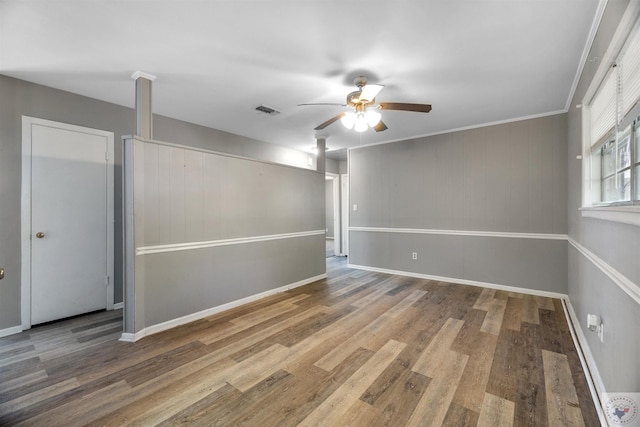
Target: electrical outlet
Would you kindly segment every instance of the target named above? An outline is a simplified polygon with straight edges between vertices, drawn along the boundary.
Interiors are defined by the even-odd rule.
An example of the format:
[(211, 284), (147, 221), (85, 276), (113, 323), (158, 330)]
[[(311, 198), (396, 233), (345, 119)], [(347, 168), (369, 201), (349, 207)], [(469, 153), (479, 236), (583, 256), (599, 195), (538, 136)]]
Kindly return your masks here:
[(412, 260), (416, 260), (418, 259), (418, 255), (417, 252), (413, 252), (412, 255)]

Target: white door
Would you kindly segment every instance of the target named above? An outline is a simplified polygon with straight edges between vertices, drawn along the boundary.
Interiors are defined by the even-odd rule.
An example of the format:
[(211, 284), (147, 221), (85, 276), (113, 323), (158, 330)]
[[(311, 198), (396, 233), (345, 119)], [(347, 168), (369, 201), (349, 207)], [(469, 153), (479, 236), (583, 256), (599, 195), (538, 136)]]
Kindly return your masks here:
[[(30, 291), (23, 288), (23, 296), (30, 297), (28, 326), (106, 308), (113, 305), (111, 280), (113, 239), (112, 222), (112, 176), (113, 138), (112, 133), (25, 117), (23, 148), (23, 168), (28, 156), (30, 164), (30, 189), (23, 188), (30, 197), (30, 225), (24, 227), (25, 218), (23, 213), (23, 228), (28, 228), (30, 253), (29, 266), (24, 266), (23, 271), (29, 267)], [(23, 323), (25, 306), (23, 302)]]

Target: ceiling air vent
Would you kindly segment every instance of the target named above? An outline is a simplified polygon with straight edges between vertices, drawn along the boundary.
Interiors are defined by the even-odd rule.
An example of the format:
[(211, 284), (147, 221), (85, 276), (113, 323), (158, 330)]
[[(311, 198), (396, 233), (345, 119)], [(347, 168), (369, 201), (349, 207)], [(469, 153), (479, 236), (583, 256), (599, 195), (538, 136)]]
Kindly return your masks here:
[(269, 107), (265, 105), (260, 105), (255, 108), (255, 110), (271, 115), (276, 115), (280, 113), (280, 111), (278, 111), (273, 108)]

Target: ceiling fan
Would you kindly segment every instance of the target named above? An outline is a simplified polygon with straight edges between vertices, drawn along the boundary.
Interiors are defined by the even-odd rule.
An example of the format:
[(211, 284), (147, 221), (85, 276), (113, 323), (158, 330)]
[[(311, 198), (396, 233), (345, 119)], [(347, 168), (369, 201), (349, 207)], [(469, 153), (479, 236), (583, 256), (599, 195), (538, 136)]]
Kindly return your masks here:
[(359, 76), (354, 79), (354, 83), (359, 89), (348, 94), (346, 100), (346, 104), (323, 103), (307, 104), (299, 104), (300, 106), (313, 105), (339, 105), (343, 107), (350, 107), (350, 111), (341, 113), (329, 119), (317, 126), (314, 130), (322, 130), (339, 119), (346, 128), (355, 130), (358, 132), (365, 132), (370, 126), (377, 132), (383, 131), (389, 128), (386, 125), (381, 119), (381, 115), (377, 110), (394, 110), (427, 113), (431, 111), (432, 107), (428, 104), (403, 103), (391, 102), (381, 102), (376, 105), (375, 98), (385, 85), (373, 84), (367, 84), (367, 78), (363, 76)]

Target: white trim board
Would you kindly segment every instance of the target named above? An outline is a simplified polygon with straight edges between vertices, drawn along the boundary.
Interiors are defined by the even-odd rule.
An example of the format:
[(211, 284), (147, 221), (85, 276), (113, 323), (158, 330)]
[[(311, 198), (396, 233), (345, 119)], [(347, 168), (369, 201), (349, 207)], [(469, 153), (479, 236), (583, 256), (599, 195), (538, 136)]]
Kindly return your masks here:
[(579, 209), (581, 213), (582, 217), (593, 218), (607, 221), (616, 222), (632, 225), (640, 226), (640, 206), (621, 206), (619, 207), (584, 207)]
[(188, 250), (224, 246), (253, 243), (260, 242), (312, 236), (326, 234), (326, 230), (313, 230), (311, 231), (271, 235), (237, 238), (209, 241), (181, 243), (162, 245), (148, 246), (136, 248), (136, 256), (158, 253), (182, 251)]
[(640, 287), (595, 254), (569, 236), (569, 243), (594, 265), (599, 269), (617, 285), (622, 290), (639, 304), (640, 304)]
[(605, 407), (604, 393), (606, 393), (605, 387), (590, 349), (582, 329), (579, 327), (580, 323), (571, 303), (569, 298), (563, 298), (562, 300), (566, 318), (584, 373), (600, 421), (603, 426), (608, 425), (603, 408)]
[(20, 325), (17, 326), (11, 327), (10, 328), (0, 329), (0, 338), (11, 335), (17, 334), (22, 332), (24, 328)]
[[(123, 135), (120, 139), (147, 143), (164, 146), (178, 148), (198, 152), (211, 154), (224, 157), (237, 159), (276, 166), (301, 170), (316, 173), (318, 173), (315, 167), (315, 161), (313, 166), (307, 164), (307, 159), (312, 157), (307, 153), (292, 149), (291, 152), (305, 158), (304, 166), (267, 160), (263, 160), (229, 153), (202, 148), (151, 139), (146, 139), (136, 135)], [(325, 173), (319, 173), (323, 175)]]
[(327, 278), (327, 274), (325, 273), (320, 275), (302, 280), (294, 283), (253, 295), (188, 315), (150, 326), (134, 334), (130, 333), (123, 333), (119, 341), (130, 342), (134, 342), (144, 337), (170, 329), (205, 318), (218, 313), (279, 293), (286, 291)]
[(353, 264), (348, 264), (348, 267), (351, 268), (382, 273), (412, 277), (444, 282), (488, 288), (531, 295), (541, 296), (560, 299), (568, 298), (567, 294), (517, 287), (470, 280), (447, 277), (410, 272), (378, 268)]
[(568, 236), (565, 234), (528, 233), (507, 232), (485, 231), (461, 230), (431, 229), (394, 228), (370, 227), (349, 227), (349, 231), (364, 232), (396, 233), (413, 234), (424, 234), (441, 235), (464, 236), (510, 238), (529, 239), (562, 240), (567, 240)]

